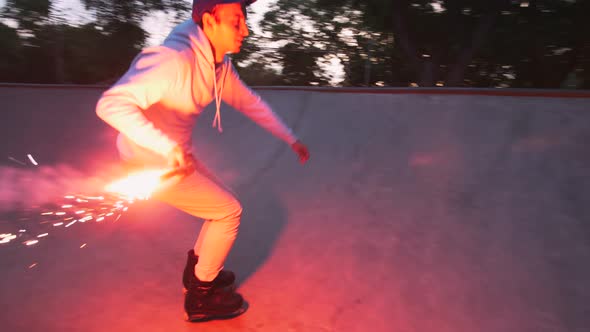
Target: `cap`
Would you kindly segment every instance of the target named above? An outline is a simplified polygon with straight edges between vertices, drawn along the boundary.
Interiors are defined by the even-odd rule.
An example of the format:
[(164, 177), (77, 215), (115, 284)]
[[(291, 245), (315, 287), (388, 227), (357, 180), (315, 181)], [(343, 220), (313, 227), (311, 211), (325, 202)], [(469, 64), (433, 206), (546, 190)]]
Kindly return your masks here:
[(247, 6), (255, 2), (257, 0), (193, 0), (192, 11), (192, 17), (194, 22), (198, 23), (200, 22), (204, 13), (209, 12), (217, 5), (222, 4), (240, 3)]

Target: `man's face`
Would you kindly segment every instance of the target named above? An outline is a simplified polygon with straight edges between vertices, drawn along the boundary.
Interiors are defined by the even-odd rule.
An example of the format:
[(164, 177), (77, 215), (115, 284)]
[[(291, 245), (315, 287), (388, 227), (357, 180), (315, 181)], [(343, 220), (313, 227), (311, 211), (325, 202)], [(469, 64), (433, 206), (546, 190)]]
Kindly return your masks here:
[(230, 53), (238, 53), (242, 45), (242, 41), (249, 34), (244, 13), (241, 4), (236, 3), (224, 4), (216, 6), (215, 10), (210, 19), (204, 19), (204, 28), (209, 30), (207, 34), (216, 52), (221, 52), (221, 54)]

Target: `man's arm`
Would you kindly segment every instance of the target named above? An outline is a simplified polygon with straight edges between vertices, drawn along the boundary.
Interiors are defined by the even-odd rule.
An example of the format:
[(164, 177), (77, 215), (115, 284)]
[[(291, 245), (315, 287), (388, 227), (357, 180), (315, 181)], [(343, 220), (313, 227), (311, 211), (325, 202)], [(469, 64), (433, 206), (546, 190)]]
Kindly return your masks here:
[(241, 112), (253, 121), (280, 139), (291, 145), (297, 141), (297, 137), (293, 133), (275, 113), (271, 109), (269, 105), (257, 94), (249, 88), (242, 82), (231, 62), (228, 65), (228, 71), (225, 78), (225, 84), (222, 97), (225, 102), (237, 110)]
[(245, 115), (278, 138), (286, 142), (298, 156), (301, 163), (305, 163), (309, 158), (309, 152), (307, 148), (272, 110), (268, 104), (262, 100), (260, 96), (247, 87), (245, 83), (241, 81), (233, 65), (229, 61), (227, 74), (224, 84), (224, 92), (222, 97), (225, 102)]
[(174, 148), (177, 144), (164, 133), (153, 125), (143, 114), (142, 110), (148, 109), (152, 105), (160, 100), (174, 83), (178, 70), (174, 52), (159, 47), (158, 50), (143, 54), (135, 59), (127, 73), (111, 88), (105, 92), (97, 103), (96, 112), (99, 117), (138, 145), (153, 151), (167, 158), (173, 153)]

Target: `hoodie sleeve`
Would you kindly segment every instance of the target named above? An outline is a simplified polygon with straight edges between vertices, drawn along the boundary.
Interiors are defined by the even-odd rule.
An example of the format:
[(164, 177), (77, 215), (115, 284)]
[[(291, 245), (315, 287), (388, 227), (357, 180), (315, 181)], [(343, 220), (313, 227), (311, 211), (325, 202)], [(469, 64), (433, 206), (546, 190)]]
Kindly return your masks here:
[(276, 137), (284, 141), (290, 145), (296, 142), (297, 138), (290, 129), (284, 123), (271, 109), (269, 105), (261, 99), (261, 97), (245, 85), (241, 80), (233, 65), (228, 61), (228, 70), (224, 85), (224, 92), (222, 96), (223, 100), (231, 106), (244, 114), (263, 128), (267, 130)]
[(178, 72), (178, 66), (175, 53), (170, 50), (161, 48), (145, 51), (134, 60), (126, 74), (110, 89), (104, 92), (97, 104), (96, 112), (99, 117), (138, 145), (153, 151), (166, 157), (177, 143), (171, 139), (143, 115), (142, 111), (161, 100), (174, 83)]

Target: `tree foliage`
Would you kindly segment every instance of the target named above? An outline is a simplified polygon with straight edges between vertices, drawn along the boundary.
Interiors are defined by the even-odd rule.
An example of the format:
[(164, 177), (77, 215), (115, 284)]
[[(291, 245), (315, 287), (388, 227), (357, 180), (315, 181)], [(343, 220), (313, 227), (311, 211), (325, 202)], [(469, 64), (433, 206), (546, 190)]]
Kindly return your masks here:
[[(345, 80), (340, 84), (357, 86), (381, 84), (395, 86), (435, 86), (526, 87), (559, 88), (569, 82), (570, 86), (588, 88), (588, 48), (588, 20), (583, 18), (588, 11), (588, 1), (556, 0), (511, 1), (507, 0), (363, 0), (278, 0), (277, 4), (265, 17), (263, 27), (270, 36), (264, 42), (268, 44), (279, 41), (290, 44), (290, 48), (273, 53), (274, 60), (285, 63), (283, 72), (286, 82), (291, 76), (302, 77), (301, 72), (315, 70), (310, 64), (311, 58), (318, 62), (330, 55), (338, 58), (345, 72)], [(302, 32), (302, 27), (311, 23), (316, 30), (312, 33)], [(317, 49), (318, 44), (322, 45), (322, 52)], [(307, 62), (300, 61), (302, 57), (308, 58)], [(310, 83), (299, 80), (300, 84)]]
[(142, 20), (151, 10), (172, 10), (180, 14), (189, 11), (186, 1), (180, 0), (82, 0), (84, 5), (95, 14), (95, 21), (79, 26), (68, 24), (59, 13), (52, 11), (52, 2), (47, 0), (8, 0), (1, 12), (1, 17), (16, 22), (17, 28), (11, 28), (5, 25), (0, 26), (0, 34), (7, 37), (0, 42), (8, 45), (0, 55), (13, 70), (1, 76), (2, 81), (34, 83), (111, 83), (127, 69), (131, 61), (145, 44), (147, 35), (140, 25)]
[[(410, 86), (450, 86), (540, 88), (590, 88), (590, 21), (585, 16), (590, 10), (590, 2), (577, 0), (282, 0), (277, 0), (268, 9), (261, 23), (262, 33), (251, 35), (245, 42), (243, 52), (233, 57), (244, 80), (251, 84), (273, 85)], [(145, 46), (147, 34), (140, 26), (145, 17), (157, 10), (175, 13), (175, 22), (189, 15), (190, 0), (80, 0), (94, 15), (94, 21), (77, 27), (64, 20), (53, 8), (50, 0), (8, 0), (0, 10), (0, 80), (8, 82), (61, 83), (111, 83), (125, 71), (133, 57)]]

